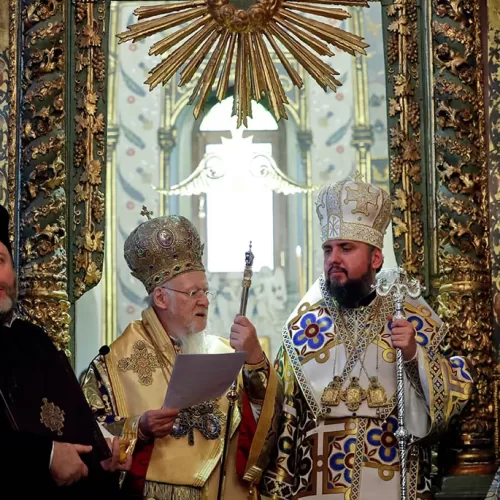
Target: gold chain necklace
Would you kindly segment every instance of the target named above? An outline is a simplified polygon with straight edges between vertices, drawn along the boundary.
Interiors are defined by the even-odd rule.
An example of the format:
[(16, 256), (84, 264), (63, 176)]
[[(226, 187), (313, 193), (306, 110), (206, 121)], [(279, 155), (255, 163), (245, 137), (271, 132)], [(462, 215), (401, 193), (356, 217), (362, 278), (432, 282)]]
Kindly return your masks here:
[[(377, 408), (377, 413), (379, 412), (379, 408), (385, 406), (387, 402), (387, 395), (385, 390), (379, 381), (378, 377), (379, 371), (379, 339), (380, 333), (378, 331), (375, 339), (377, 347), (376, 360), (376, 376), (369, 376), (364, 363), (369, 345), (368, 343), (364, 349), (363, 356), (359, 358), (360, 365), (360, 370), (358, 376), (351, 376), (349, 386), (344, 390), (341, 389), (347, 377), (354, 367), (349, 370), (349, 364), (355, 356), (359, 354), (360, 339), (358, 334), (359, 330), (359, 322), (357, 312), (355, 310), (355, 341), (348, 360), (341, 376), (335, 375), (336, 371), (337, 350), (335, 353), (333, 371), (333, 379), (324, 390), (322, 395), (321, 402), (326, 408), (327, 413), (332, 412), (330, 407), (339, 405), (342, 400), (350, 411), (354, 411), (358, 410), (364, 400), (367, 400), (367, 405), (371, 408)], [(360, 386), (359, 381), (362, 369), (370, 383), (367, 391)], [(339, 309), (340, 321), (345, 333), (349, 334), (343, 315)], [(373, 311), (373, 317), (376, 317), (379, 312), (380, 306), (380, 301), (377, 297), (377, 302)], [(369, 307), (366, 314), (363, 318), (363, 323), (365, 326), (371, 312)]]

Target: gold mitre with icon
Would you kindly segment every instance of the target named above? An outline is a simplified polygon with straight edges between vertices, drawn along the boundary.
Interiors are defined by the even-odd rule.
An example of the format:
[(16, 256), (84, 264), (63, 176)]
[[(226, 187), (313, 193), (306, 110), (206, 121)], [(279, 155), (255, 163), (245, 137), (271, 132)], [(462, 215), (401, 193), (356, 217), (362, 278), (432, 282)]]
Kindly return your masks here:
[(388, 193), (384, 190), (367, 182), (362, 181), (361, 176), (357, 174), (354, 180), (349, 178), (323, 187), (319, 192), (316, 203), (316, 209), (321, 227), (322, 242), (329, 240), (347, 240), (363, 242), (378, 248), (383, 249), (384, 236), (392, 216), (392, 203)]
[(152, 293), (155, 288), (164, 284), (176, 276), (188, 272), (205, 270), (202, 260), (204, 246), (201, 242), (198, 232), (192, 223), (185, 217), (178, 215), (173, 215), (151, 218), (152, 213), (144, 207), (140, 215), (146, 215), (148, 219), (137, 227), (128, 237), (124, 245), (124, 256), (133, 276), (140, 280), (145, 287), (148, 294)]

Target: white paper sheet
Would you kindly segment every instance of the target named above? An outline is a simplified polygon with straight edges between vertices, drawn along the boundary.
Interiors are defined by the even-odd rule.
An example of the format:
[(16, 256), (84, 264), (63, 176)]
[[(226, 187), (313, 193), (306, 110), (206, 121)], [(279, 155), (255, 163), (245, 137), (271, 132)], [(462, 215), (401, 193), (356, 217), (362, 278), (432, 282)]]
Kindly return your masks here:
[(180, 409), (187, 408), (221, 396), (226, 392), (237, 377), (247, 357), (247, 352), (232, 352), (217, 354), (180, 354), (176, 356), (171, 378), (164, 401), (163, 408)]

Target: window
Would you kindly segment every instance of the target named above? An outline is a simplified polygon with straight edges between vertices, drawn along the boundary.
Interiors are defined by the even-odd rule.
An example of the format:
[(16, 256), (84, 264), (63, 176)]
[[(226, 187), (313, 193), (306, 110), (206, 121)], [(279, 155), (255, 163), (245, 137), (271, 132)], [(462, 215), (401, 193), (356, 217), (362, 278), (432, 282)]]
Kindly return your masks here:
[(276, 205), (276, 194), (264, 184), (264, 180), (257, 175), (256, 161), (252, 161), (256, 155), (273, 156), (273, 136), (278, 133), (278, 126), (271, 114), (261, 104), (252, 102), (252, 118), (248, 120), (248, 128), (236, 129), (236, 117), (232, 115), (232, 98), (228, 98), (210, 109), (200, 126), (200, 139), (203, 138), (201, 155), (216, 155), (214, 161), (222, 165), (223, 175), (212, 181), (204, 200), (206, 216), (207, 270), (211, 273), (242, 273), (242, 257), (247, 250), (250, 240), (255, 254), (253, 269), (257, 273), (263, 266), (274, 270), (276, 257), (275, 241), (276, 237), (275, 219)]
[(206, 196), (207, 226), (207, 265), (209, 273), (222, 272), (242, 272), (242, 258), (251, 240), (255, 255), (253, 270), (258, 271), (264, 266), (274, 269), (273, 192), (263, 186), (261, 181), (250, 172), (249, 167), (253, 155), (258, 154), (272, 155), (272, 145), (268, 143), (247, 144), (243, 149), (237, 142), (225, 141), (224, 144), (206, 144), (206, 152), (215, 154), (224, 160), (227, 166), (224, 176), (213, 182), (213, 187)]

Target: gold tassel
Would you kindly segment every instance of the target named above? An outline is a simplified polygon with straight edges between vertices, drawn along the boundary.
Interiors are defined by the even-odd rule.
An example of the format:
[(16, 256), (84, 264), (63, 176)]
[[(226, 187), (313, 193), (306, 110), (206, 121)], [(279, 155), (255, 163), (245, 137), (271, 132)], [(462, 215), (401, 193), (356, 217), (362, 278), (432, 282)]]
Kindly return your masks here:
[(143, 496), (144, 500), (201, 500), (201, 490), (198, 488), (187, 486), (174, 485), (150, 481), (146, 481)]

